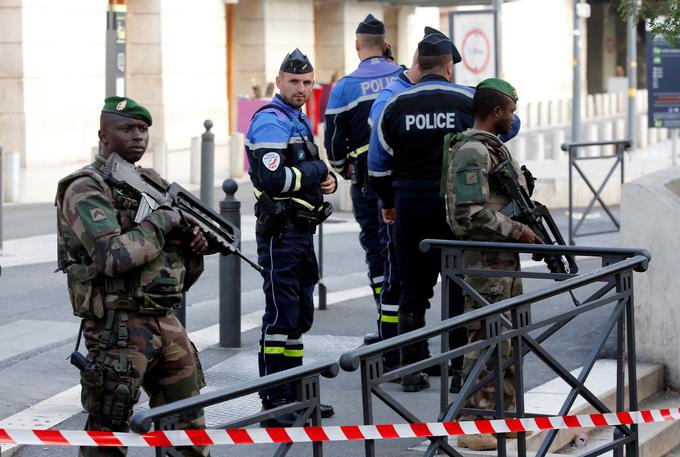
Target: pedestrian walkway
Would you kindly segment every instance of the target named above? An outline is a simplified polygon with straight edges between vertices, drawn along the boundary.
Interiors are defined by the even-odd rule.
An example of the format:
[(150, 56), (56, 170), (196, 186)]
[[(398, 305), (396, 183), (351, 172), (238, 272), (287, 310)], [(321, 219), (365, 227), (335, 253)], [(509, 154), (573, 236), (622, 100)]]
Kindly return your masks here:
[[(87, 164), (87, 161), (22, 169), (20, 173), (19, 203), (53, 202), (57, 181), (71, 172)], [(665, 141), (651, 145), (644, 149), (638, 149), (628, 155), (625, 163), (627, 180), (655, 171), (671, 167), (671, 141)], [(566, 180), (568, 176), (568, 163), (566, 159), (561, 160), (523, 161), (533, 172), (539, 181)], [(198, 183), (191, 183), (188, 153), (169, 153), (168, 158), (168, 167), (167, 180), (175, 181), (192, 190), (198, 189)], [(594, 178), (604, 177), (608, 170), (606, 161), (593, 161), (598, 165), (588, 165), (588, 169), (592, 169)], [(221, 186), (222, 180), (228, 177), (226, 168), (219, 164), (224, 160), (216, 159), (215, 187)], [(152, 154), (148, 153), (140, 163), (144, 166), (152, 166)], [(546, 206), (561, 207), (567, 206), (562, 202), (556, 202), (545, 201)], [(240, 182), (248, 182), (247, 174), (236, 179)]]

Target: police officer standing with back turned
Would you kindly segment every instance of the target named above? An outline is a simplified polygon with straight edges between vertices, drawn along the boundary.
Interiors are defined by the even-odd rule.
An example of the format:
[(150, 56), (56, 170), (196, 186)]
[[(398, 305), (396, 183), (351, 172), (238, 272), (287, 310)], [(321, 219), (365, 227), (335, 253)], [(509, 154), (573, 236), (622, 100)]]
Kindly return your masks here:
[[(250, 166), (249, 173), (257, 199), (255, 213), (257, 217), (256, 236), (258, 251), (258, 262), (263, 268), (263, 287), (266, 303), (258, 354), (259, 371), (262, 376), (301, 366), (303, 355), (302, 335), (311, 328), (314, 313), (313, 290), (319, 278), (317, 259), (314, 252), (313, 235), (318, 225), (332, 213), (332, 206), (323, 200), (323, 195), (333, 193), (337, 187), (337, 180), (319, 156), (309, 121), (301, 109), (312, 92), (314, 77), (312, 63), (296, 48), (282, 62), (276, 83), (279, 93), (269, 103), (255, 113), (246, 136), (246, 150)], [(292, 385), (282, 385), (260, 392), (264, 409), (272, 409), (295, 400)], [(291, 427), (298, 419), (298, 414), (288, 413), (263, 422), (264, 427)], [(333, 416), (333, 408), (328, 405), (321, 405), (321, 417)]]
[(392, 268), (387, 250), (387, 229), (382, 219), (377, 195), (368, 185), (367, 155), (370, 132), (368, 121), (371, 105), (380, 92), (397, 78), (404, 68), (385, 58), (388, 49), (383, 22), (369, 14), (356, 28), (356, 49), (361, 62), (356, 70), (340, 80), (332, 89), (325, 115), (325, 145), (331, 165), (344, 177), (351, 179), (351, 194), (354, 215), (360, 226), (359, 241), (366, 254), (369, 280), (378, 310), (378, 334), (367, 335), (364, 340), (369, 344), (397, 335), (396, 316), (392, 309), (386, 314), (382, 313), (381, 297), (387, 300), (386, 307), (396, 307), (399, 285), (395, 277), (389, 274)]
[[(114, 152), (133, 165), (141, 159), (147, 147), (152, 119), (148, 110), (133, 100), (125, 97), (108, 97), (101, 112), (99, 136), (102, 150), (93, 163), (71, 174), (59, 182), (56, 199), (58, 228), (58, 267), (67, 274), (70, 297), (74, 313), (83, 319), (81, 328), (89, 354), (81, 366), (82, 404), (88, 414), (86, 429), (97, 431), (128, 431), (130, 415), (143, 387), (150, 397), (149, 403), (152, 407), (197, 395), (205, 384), (197, 352), (182, 325), (171, 312), (174, 306), (179, 305), (183, 294), (198, 278), (203, 270), (203, 255), (207, 250), (208, 243), (190, 217), (182, 218), (178, 212), (169, 208), (157, 209), (139, 223), (134, 222), (140, 198), (106, 181), (104, 167), (107, 158)], [(79, 455), (90, 457), (126, 456), (125, 447), (80, 447)], [(203, 411), (180, 413), (178, 428), (205, 428)], [(195, 446), (178, 448), (184, 456), (207, 456), (208, 448)], [(155, 170), (139, 168), (140, 172), (159, 186), (167, 186)]]
[[(384, 204), (383, 213), (385, 221), (394, 224), (395, 241), (401, 280), (401, 294), (399, 302), (399, 335), (424, 326), (426, 310), (439, 274), (439, 257), (436, 253), (422, 254), (419, 250), (419, 242), (426, 238), (449, 239), (454, 236), (446, 223), (445, 203), (440, 194), (443, 137), (448, 133), (463, 130), (472, 125), (472, 117), (469, 113), (471, 91), (451, 85), (456, 50), (451, 41), (440, 32), (435, 31), (424, 37), (418, 46), (418, 64), (422, 77), (418, 84), (397, 94), (387, 103), (374, 128), (377, 132), (381, 148), (384, 153), (375, 158), (379, 167), (372, 167), (371, 182)], [(401, 382), (404, 391), (413, 392), (429, 387), (428, 376), (424, 372), (403, 376)], [(401, 351), (402, 364), (409, 364), (420, 360), (426, 352), (426, 343), (409, 346)], [(462, 296), (452, 302), (450, 312), (454, 315), (462, 313)]]

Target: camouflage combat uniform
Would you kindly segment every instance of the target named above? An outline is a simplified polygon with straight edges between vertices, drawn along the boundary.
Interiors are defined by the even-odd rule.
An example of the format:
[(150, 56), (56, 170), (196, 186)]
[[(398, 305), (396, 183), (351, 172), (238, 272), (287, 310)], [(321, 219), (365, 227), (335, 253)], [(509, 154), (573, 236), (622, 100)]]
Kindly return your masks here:
[[(60, 181), (56, 199), (58, 226), (58, 267), (67, 274), (69, 291), (74, 314), (82, 318), (85, 340), (92, 369), (81, 372), (83, 408), (89, 413), (86, 430), (126, 431), (129, 427), (129, 417), (143, 387), (150, 397), (149, 405), (153, 406), (197, 395), (205, 383), (197, 352), (183, 327), (171, 313), (172, 306), (181, 300), (182, 293), (192, 285), (203, 271), (203, 257), (190, 253), (171, 232), (178, 227), (179, 217), (175, 211), (161, 209), (153, 212), (137, 226), (133, 223), (137, 202), (122, 190), (110, 186), (103, 180), (102, 167), (106, 160), (99, 154), (94, 162)], [(125, 448), (103, 447), (81, 447), (79, 456), (121, 456), (126, 454)], [(179, 428), (205, 428), (203, 411), (181, 416)], [(180, 448), (185, 456), (208, 456), (208, 449), (203, 447)], [(143, 168), (142, 172), (161, 185), (166, 185), (155, 171)]]
[[(526, 188), (526, 183), (518, 165), (512, 158), (506, 146), (496, 136), (482, 130), (469, 130), (454, 136), (449, 153), (449, 164), (446, 182), (447, 219), (452, 229), (464, 239), (478, 241), (515, 242), (519, 239), (523, 225), (497, 212), (511, 201), (507, 196), (496, 193), (489, 187), (488, 174), (493, 168), (505, 160), (511, 160), (522, 186)], [(521, 279), (509, 277), (468, 277), (464, 279), (491, 304), (523, 293)], [(520, 269), (518, 254), (499, 252), (477, 252), (469, 251), (464, 254), (465, 268), (516, 271)], [(469, 398), (465, 406), (470, 408), (495, 409), (495, 386), (491, 383)], [(505, 371), (504, 392), (504, 410), (514, 410), (515, 402), (514, 379), (514, 368)], [(478, 351), (465, 354), (463, 376), (465, 380), (482, 354)], [(484, 337), (480, 321), (468, 326), (468, 342), (478, 341)], [(465, 312), (481, 307), (470, 295), (465, 295)], [(511, 355), (511, 343), (507, 340), (502, 349), (505, 358)], [(480, 376), (484, 376), (490, 372), (485, 368)]]

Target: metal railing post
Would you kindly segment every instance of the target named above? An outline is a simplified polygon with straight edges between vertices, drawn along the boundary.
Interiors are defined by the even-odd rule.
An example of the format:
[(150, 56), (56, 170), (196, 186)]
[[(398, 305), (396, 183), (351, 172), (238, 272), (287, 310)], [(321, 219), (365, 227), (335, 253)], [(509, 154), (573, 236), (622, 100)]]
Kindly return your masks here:
[(202, 135), (201, 148), (201, 172), (200, 197), (203, 202), (212, 208), (214, 203), (213, 197), (214, 177), (214, 151), (215, 147), (214, 140), (214, 135), (210, 130), (213, 126), (213, 122), (209, 119), (204, 121), (204, 126), (206, 130)]
[(324, 282), (323, 273), (323, 223), (319, 224), (318, 239), (318, 268), (319, 272), (318, 291), (318, 300), (319, 310), (327, 310), (327, 289)]
[[(241, 347), (241, 262), (237, 256), (221, 254), (219, 266), (219, 339), (221, 347), (231, 347), (236, 348)], [(237, 181), (230, 178), (223, 181), (222, 188), (226, 197), (220, 201), (220, 215), (240, 230), (241, 226), (241, 218), (240, 214), (241, 202), (234, 197), (238, 187)], [(236, 247), (240, 249), (240, 241)]]

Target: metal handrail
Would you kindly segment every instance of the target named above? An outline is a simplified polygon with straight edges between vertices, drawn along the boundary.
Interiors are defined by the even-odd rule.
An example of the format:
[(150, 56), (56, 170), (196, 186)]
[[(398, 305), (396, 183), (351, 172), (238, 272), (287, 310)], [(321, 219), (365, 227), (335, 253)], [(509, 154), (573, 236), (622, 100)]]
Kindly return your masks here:
[(584, 246), (572, 246), (518, 243), (494, 242), (447, 240), (424, 239), (420, 244), (420, 250), (425, 253), (428, 252), (433, 248), (459, 248), (478, 251), (496, 251), (501, 250), (507, 252), (534, 254), (548, 253), (553, 254), (569, 254), (579, 256), (594, 256), (598, 257), (613, 256), (629, 258), (640, 255), (650, 260), (651, 256), (648, 250), (640, 248), (607, 248)]
[(595, 146), (618, 145), (623, 145), (627, 149), (631, 147), (631, 140), (614, 140), (612, 141), (605, 141), (583, 142), (565, 143), (561, 145), (561, 150), (567, 151), (571, 148), (585, 147), (590, 146)]
[(190, 411), (220, 403), (276, 386), (300, 380), (309, 376), (320, 375), (330, 379), (338, 375), (339, 369), (336, 361), (324, 361), (304, 365), (299, 367), (279, 372), (239, 384), (155, 407), (147, 410), (135, 412), (131, 420), (131, 428), (134, 432), (141, 433), (149, 432), (154, 421), (175, 416), (182, 412)]
[[(362, 346), (355, 350), (344, 353), (340, 359), (340, 367), (346, 371), (355, 371), (359, 366), (360, 360), (396, 349), (403, 346), (436, 336), (462, 326), (513, 310), (527, 304), (558, 295), (581, 286), (589, 284), (607, 276), (632, 269), (640, 272), (646, 271), (650, 257), (648, 252), (642, 248), (638, 250), (628, 250), (630, 254), (639, 251), (647, 254), (638, 254), (628, 259), (557, 283), (547, 288), (541, 289), (495, 303), (437, 323), (370, 345)], [(551, 246), (531, 245), (537, 248), (536, 252), (554, 252), (554, 250), (545, 250)], [(455, 241), (456, 248), (460, 244), (473, 245), (474, 243)], [(493, 250), (490, 248), (480, 247), (479, 250)], [(487, 243), (495, 245), (509, 243)], [(515, 245), (510, 245), (513, 250)], [(626, 250), (615, 250), (619, 252)]]
[[(624, 408), (624, 371), (630, 380), (627, 393), (631, 409), (637, 408), (636, 365), (632, 271), (647, 271), (650, 253), (643, 249), (603, 248), (439, 240), (424, 240), (420, 247), (424, 253), (436, 247), (442, 251), (442, 321), (370, 346), (362, 347), (341, 355), (340, 366), (347, 371), (361, 370), (364, 424), (373, 424), (373, 396), (409, 422), (423, 421), (380, 385), (437, 364), (442, 370), (440, 385), (440, 412), (438, 420), (447, 421), (466, 414), (497, 417), (529, 417), (535, 414), (525, 412), (523, 394), (523, 357), (531, 352), (571, 387), (558, 414), (566, 415), (579, 395), (601, 412), (611, 412), (584, 384), (612, 331), (616, 334), (617, 356), (617, 373), (616, 410)], [(589, 272), (578, 274), (546, 273), (466, 268), (463, 261), (463, 253), (470, 250), (552, 255), (575, 255), (601, 258), (601, 267)], [(542, 344), (576, 317), (615, 302), (603, 332), (590, 350), (578, 375), (571, 374)], [(504, 276), (551, 279), (557, 281), (547, 287), (491, 304), (462, 279), (467, 275), (495, 277)], [(433, 337), (441, 337), (441, 353), (424, 360), (409, 363), (385, 373), (381, 355)], [(481, 354), (453, 401), (449, 403), (447, 366), (450, 361), (471, 352)], [(533, 322), (531, 304), (563, 294), (568, 294), (576, 307)], [(637, 426), (620, 426), (615, 429), (613, 441), (588, 455), (598, 455), (606, 449), (615, 449), (615, 455), (620, 456), (620, 447), (625, 446), (633, 456), (637, 455)], [(473, 323), (481, 323), (486, 337), (454, 348), (449, 347), (448, 336), (455, 330)], [(496, 383), (496, 408), (489, 410), (470, 409), (465, 406), (465, 400), (490, 383)], [(481, 307), (451, 318), (449, 306), (455, 284), (464, 289)], [(504, 411), (502, 390), (504, 372), (513, 365), (515, 371), (516, 411)], [(431, 442), (424, 456), (430, 457), (439, 451), (452, 456), (461, 456), (459, 452), (442, 438), (428, 438)], [(555, 437), (555, 432), (548, 432), (535, 455), (546, 455)], [(595, 283), (600, 284), (595, 291), (588, 292), (588, 297), (579, 301), (573, 293), (578, 289)], [(526, 436), (519, 433), (517, 445), (518, 455), (527, 456)], [(510, 341), (514, 352), (511, 358), (501, 356), (501, 344)], [(374, 440), (365, 440), (365, 456), (374, 457), (376, 453)], [(506, 455), (505, 436), (501, 434), (497, 436), (499, 456)]]

